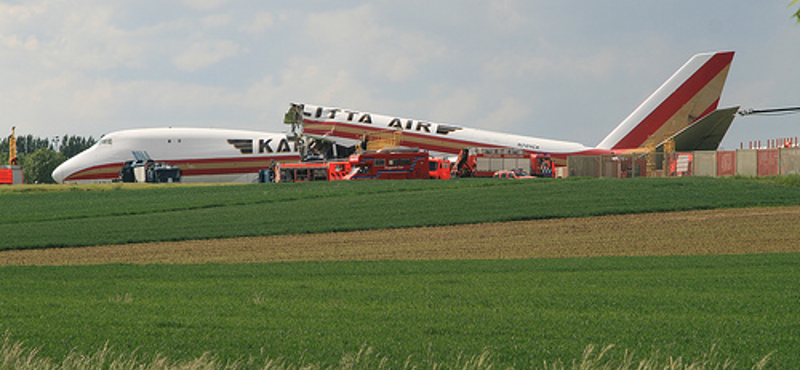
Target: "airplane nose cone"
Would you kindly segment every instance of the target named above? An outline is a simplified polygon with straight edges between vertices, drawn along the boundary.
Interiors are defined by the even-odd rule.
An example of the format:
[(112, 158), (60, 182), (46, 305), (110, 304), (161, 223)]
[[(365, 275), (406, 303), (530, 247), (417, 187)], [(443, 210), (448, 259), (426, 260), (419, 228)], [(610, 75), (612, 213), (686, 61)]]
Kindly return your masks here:
[(52, 173), (51, 175), (54, 180), (58, 183), (63, 183), (64, 179), (69, 175), (69, 171), (67, 168), (67, 161), (58, 166)]

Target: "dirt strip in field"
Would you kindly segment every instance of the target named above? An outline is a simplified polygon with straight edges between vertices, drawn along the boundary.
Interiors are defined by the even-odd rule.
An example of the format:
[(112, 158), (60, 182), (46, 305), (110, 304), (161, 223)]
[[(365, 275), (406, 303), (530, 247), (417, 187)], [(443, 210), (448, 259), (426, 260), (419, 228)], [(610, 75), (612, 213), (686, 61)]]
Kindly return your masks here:
[(0, 252), (0, 265), (68, 265), (122, 263), (143, 264), (252, 263), (287, 261), (394, 260), (487, 259), (549, 258), (570, 257), (770, 253), (800, 253), (800, 207), (775, 207), (681, 212), (530, 221), (335, 233), (153, 243), (74, 248), (10, 251)]

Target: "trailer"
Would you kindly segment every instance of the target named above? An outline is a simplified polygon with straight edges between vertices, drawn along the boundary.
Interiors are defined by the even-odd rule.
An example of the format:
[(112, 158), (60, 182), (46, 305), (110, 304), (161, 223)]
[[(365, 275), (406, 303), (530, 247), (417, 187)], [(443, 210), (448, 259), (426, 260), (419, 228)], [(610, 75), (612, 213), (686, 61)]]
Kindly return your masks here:
[(333, 162), (312, 162), (284, 163), (277, 165), (276, 171), (276, 182), (298, 182), (321, 181), (336, 181), (343, 180), (351, 171), (351, 166), (350, 162), (344, 161), (337, 161)]
[(21, 167), (16, 165), (4, 165), (0, 167), (0, 184), (18, 185), (24, 183), (24, 177), (23, 172)]
[(464, 148), (461, 152), (452, 171), (454, 176), (461, 177), (491, 177), (499, 171), (512, 171), (523, 176), (528, 175), (536, 177), (554, 177), (554, 166), (551, 157), (544, 153), (530, 153), (523, 150), (506, 148)]

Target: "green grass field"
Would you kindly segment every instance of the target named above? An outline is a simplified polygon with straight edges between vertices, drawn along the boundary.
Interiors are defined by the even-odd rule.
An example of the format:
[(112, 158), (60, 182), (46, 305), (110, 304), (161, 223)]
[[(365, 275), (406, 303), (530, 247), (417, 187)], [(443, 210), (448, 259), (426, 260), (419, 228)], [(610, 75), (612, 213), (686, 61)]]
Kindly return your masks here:
[(84, 246), (141, 242), (327, 232), (460, 224), (567, 217), (582, 217), (613, 214), (766, 206), (800, 205), (800, 187), (728, 179), (684, 178), (680, 179), (596, 179), (509, 181), (490, 179), (470, 179), (454, 181), (395, 181), (216, 186), (166, 186), (127, 190), (50, 192), (44, 193), (0, 193), (0, 250), (13, 249)]
[(389, 359), (395, 369), (408, 361), (427, 369), (433, 363), (456, 363), (459, 356), (477, 356), (487, 349), (497, 367), (534, 368), (546, 361), (577, 359), (588, 344), (614, 344), (619, 350), (610, 355), (621, 357), (625, 348), (646, 357), (656, 350), (663, 356), (699, 357), (715, 346), (720, 357), (734, 360), (745, 369), (773, 351), (769, 368), (800, 368), (800, 255), (777, 255), (481, 261), (288, 263), (241, 265), (114, 265), (83, 267), (9, 267), (0, 269), (0, 330), (40, 351), (40, 355), (59, 359), (75, 348), (89, 354), (108, 345), (120, 353), (161, 354), (174, 359), (198, 358), (208, 351), (224, 360), (283, 358), (293, 363), (337, 364), (343, 354), (356, 352), (365, 344)]
[[(227, 265), (120, 265), (0, 268), (0, 333), (35, 350), (37, 356), (60, 360), (73, 351), (89, 355), (108, 346), (122, 354), (163, 355), (176, 361), (196, 359), (208, 352), (224, 361), (239, 361), (259, 369), (266, 358), (281, 359), (293, 364), (337, 364), (345, 355), (368, 346), (387, 359), (388, 368), (461, 368), (462, 361), (489, 352), (495, 368), (541, 368), (543, 361), (569, 361), (579, 357), (588, 344), (617, 346), (608, 356), (621, 360), (626, 349), (644, 357), (651, 355), (697, 358), (712, 351), (747, 368), (772, 352), (767, 368), (800, 369), (800, 254), (680, 257), (619, 257), (547, 260), (323, 262)], [(38, 188), (0, 193), (0, 250), (127, 243), (132, 242), (355, 230), (700, 209), (800, 205), (800, 187), (731, 179), (687, 178), (683, 179), (591, 179), (516, 181), (469, 180), (453, 181), (400, 181), (191, 187), (165, 186), (134, 188)]]

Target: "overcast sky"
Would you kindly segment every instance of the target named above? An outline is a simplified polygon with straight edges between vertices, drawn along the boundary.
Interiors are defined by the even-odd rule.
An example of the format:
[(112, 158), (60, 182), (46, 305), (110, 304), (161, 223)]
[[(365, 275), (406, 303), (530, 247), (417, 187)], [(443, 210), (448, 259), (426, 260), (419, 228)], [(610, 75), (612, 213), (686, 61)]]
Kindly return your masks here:
[[(546, 138), (575, 141), (594, 146), (694, 53), (723, 50), (736, 52), (720, 105), (748, 108), (800, 106), (800, 28), (791, 17), (797, 6), (789, 7), (790, 0), (743, 1), (672, 0), (482, 1), (323, 1), (173, 0), (65, 1), (47, 0), (0, 2), (0, 135), (6, 136), (15, 125), (18, 133), (47, 137), (66, 134), (98, 137), (116, 130), (151, 127), (210, 127), (286, 132), (281, 120), (291, 101), (325, 105)], [(737, 149), (740, 142), (800, 136), (800, 114), (776, 117), (737, 117), (722, 146)]]

